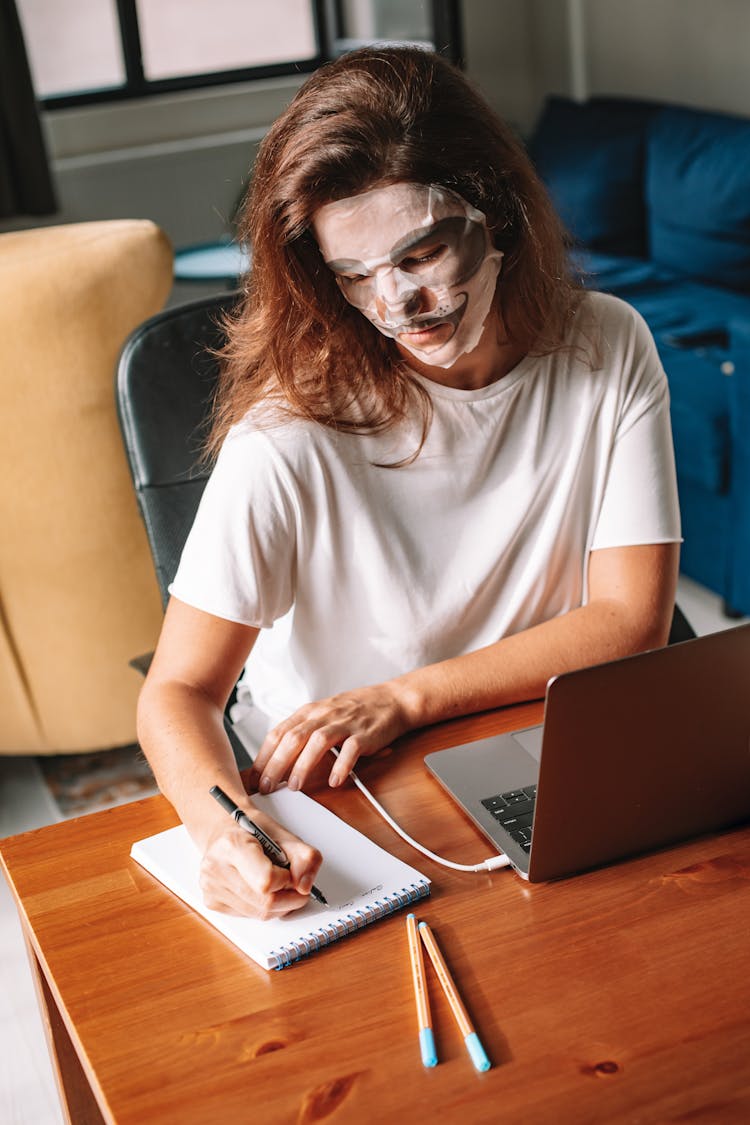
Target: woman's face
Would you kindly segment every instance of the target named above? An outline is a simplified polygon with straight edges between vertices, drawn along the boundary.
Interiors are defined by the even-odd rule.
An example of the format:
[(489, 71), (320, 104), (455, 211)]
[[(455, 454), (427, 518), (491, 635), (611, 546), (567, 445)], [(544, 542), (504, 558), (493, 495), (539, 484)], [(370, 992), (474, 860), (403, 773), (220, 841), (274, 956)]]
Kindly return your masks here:
[(447, 368), (477, 346), (491, 307), (503, 254), (492, 246), (484, 215), (456, 194), (440, 186), (404, 183), (381, 187), (323, 206), (314, 216), (313, 229), (324, 260), (335, 275), (343, 296), (380, 330), (425, 364)]

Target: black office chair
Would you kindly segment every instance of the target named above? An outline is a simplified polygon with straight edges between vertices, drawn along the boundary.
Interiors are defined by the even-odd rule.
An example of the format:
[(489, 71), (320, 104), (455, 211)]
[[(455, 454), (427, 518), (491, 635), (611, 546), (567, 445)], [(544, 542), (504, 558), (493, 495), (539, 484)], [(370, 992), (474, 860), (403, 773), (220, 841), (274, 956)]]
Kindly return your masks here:
[[(143, 519), (164, 607), (169, 599), (168, 587), (174, 576), (210, 470), (200, 456), (219, 366), (212, 352), (224, 342), (220, 316), (237, 302), (237, 292), (200, 299), (162, 312), (144, 322), (128, 338), (121, 353), (116, 378), (117, 410), (140, 512)], [(251, 761), (225, 716), (225, 727), (238, 763), (244, 769)], [(145, 675), (151, 654), (136, 657), (130, 662)]]
[[(148, 538), (164, 606), (168, 599), (168, 587), (174, 575), (210, 471), (199, 455), (218, 373), (218, 364), (212, 352), (222, 343), (221, 314), (236, 304), (237, 292), (204, 298), (165, 311), (144, 322), (127, 340), (120, 359), (117, 375), (117, 407), (136, 494)], [(668, 643), (690, 639), (696, 635), (676, 605)], [(229, 732), (237, 754), (237, 738)], [(140, 662), (142, 670), (147, 658)]]
[(677, 604), (674, 605), (673, 615), (668, 640), (668, 644), (672, 644), (696, 638), (696, 635), (692, 627)]
[(145, 526), (164, 607), (168, 600), (168, 587), (173, 578), (210, 471), (201, 460), (201, 449), (219, 368), (212, 351), (222, 345), (221, 315), (236, 303), (237, 293), (202, 298), (161, 312), (138, 327), (127, 339), (118, 364), (116, 393), (118, 413), (139, 507)]

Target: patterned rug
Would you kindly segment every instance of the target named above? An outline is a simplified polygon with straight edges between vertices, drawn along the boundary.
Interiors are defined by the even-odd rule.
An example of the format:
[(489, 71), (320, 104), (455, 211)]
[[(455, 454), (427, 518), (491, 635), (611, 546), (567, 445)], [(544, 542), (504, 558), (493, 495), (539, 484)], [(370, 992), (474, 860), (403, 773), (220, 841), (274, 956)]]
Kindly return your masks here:
[(66, 819), (122, 804), (155, 794), (158, 790), (149, 766), (139, 747), (133, 745), (91, 753), (42, 757), (38, 760), (45, 784), (62, 818)]

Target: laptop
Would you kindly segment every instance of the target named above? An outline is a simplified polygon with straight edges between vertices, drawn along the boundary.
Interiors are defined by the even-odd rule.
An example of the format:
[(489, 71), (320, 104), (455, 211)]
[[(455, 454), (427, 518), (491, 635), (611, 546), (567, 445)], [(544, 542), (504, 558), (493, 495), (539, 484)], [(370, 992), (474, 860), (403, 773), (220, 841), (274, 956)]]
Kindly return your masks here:
[(424, 758), (427, 768), (524, 879), (535, 882), (567, 876), (750, 819), (750, 623), (716, 633), (555, 677), (547, 685), (543, 725), (431, 753)]

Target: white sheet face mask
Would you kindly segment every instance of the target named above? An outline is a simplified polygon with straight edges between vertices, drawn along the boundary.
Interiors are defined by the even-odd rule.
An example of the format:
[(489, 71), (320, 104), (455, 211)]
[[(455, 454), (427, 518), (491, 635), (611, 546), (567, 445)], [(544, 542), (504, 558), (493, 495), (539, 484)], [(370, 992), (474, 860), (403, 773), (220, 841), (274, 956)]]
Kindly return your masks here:
[(478, 344), (491, 307), (503, 254), (492, 246), (484, 215), (455, 193), (439, 186), (403, 183), (382, 187), (323, 206), (314, 217), (313, 228), (322, 254), (347, 301), (364, 314), (382, 334), (391, 337), (423, 363), (449, 369), (460, 356), (472, 351)]

